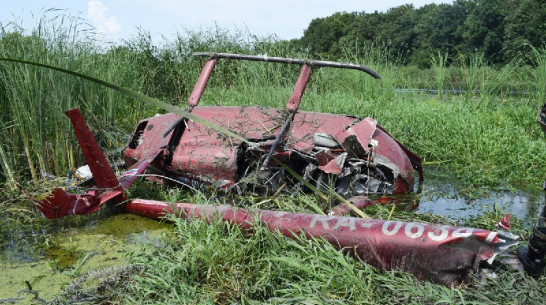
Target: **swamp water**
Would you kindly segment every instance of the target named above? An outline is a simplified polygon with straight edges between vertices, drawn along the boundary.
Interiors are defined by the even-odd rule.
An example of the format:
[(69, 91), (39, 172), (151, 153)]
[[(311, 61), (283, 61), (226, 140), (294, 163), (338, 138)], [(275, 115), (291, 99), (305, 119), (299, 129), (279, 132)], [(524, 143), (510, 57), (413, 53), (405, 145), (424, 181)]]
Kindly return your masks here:
[[(64, 219), (54, 220), (52, 225), (48, 225), (50, 232), (30, 232), (23, 230), (19, 233), (18, 228), (14, 228), (14, 233), (1, 250), (0, 255), (0, 299), (13, 297), (19, 290), (27, 288), (25, 281), (29, 283), (42, 299), (50, 300), (61, 292), (64, 286), (74, 281), (90, 271), (116, 266), (128, 265), (124, 254), (128, 251), (135, 250), (143, 243), (154, 243), (162, 232), (169, 232), (171, 225), (131, 214), (121, 213), (100, 213), (95, 215), (74, 217), (72, 221)], [(48, 234), (46, 239), (36, 238), (35, 234)], [(29, 295), (22, 303), (30, 302), (33, 295)]]
[[(13, 297), (19, 290), (27, 288), (25, 281), (29, 283), (42, 299), (50, 300), (61, 292), (66, 285), (73, 282), (90, 271), (116, 266), (127, 265), (126, 252), (138, 249), (142, 243), (157, 243), (159, 235), (170, 231), (172, 225), (134, 215), (108, 209), (107, 211), (92, 215), (65, 218), (53, 221), (45, 220), (41, 223), (47, 229), (40, 229), (39, 223), (33, 230), (23, 229), (21, 224), (14, 224), (13, 234), (8, 234), (8, 240), (0, 242), (0, 299)], [(416, 196), (418, 202), (417, 213), (430, 213), (440, 215), (455, 221), (464, 220), (494, 209), (498, 209), (522, 220), (526, 228), (531, 228), (544, 202), (544, 195), (539, 185), (534, 192), (524, 191), (509, 192), (474, 189), (443, 176), (441, 173), (427, 168), (421, 193)], [(33, 296), (29, 295), (22, 303), (29, 302)], [(48, 238), (39, 238), (43, 233)]]
[(526, 229), (530, 229), (535, 222), (541, 211), (542, 207), (545, 203), (545, 195), (542, 189), (542, 185), (537, 185), (530, 190), (521, 190), (509, 191), (482, 189), (469, 186), (445, 176), (443, 173), (429, 169), (425, 169), (425, 177), (416, 212), (421, 213), (430, 213), (442, 216), (451, 220), (458, 221), (474, 218), (485, 212), (496, 210), (508, 213), (513, 217), (520, 219)]

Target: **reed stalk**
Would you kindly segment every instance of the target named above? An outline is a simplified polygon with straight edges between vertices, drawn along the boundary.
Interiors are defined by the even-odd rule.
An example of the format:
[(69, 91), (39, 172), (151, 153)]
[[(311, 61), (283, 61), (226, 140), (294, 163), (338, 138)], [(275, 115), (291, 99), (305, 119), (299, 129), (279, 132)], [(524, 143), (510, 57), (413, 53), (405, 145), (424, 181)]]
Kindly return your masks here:
[(441, 99), (443, 95), (443, 90), (447, 72), (446, 66), (448, 59), (448, 54), (443, 54), (438, 51), (436, 55), (431, 55), (431, 61), (433, 69), (436, 76), (436, 81), (438, 93), (438, 98)]

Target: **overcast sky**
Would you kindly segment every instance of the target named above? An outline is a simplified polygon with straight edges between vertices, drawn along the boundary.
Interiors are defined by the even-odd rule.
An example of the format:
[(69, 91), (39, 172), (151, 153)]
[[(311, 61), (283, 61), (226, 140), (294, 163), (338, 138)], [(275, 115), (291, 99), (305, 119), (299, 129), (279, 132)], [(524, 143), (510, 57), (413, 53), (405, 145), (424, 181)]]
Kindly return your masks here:
[(260, 36), (275, 34), (280, 39), (300, 38), (313, 18), (329, 16), (336, 12), (348, 11), (383, 12), (393, 7), (411, 2), (417, 8), (429, 3), (453, 3), (448, 0), (342, 0), (230, 0), (110, 0), (92, 1), (70, 0), (5, 0), (0, 11), (0, 23), (5, 24), (13, 20), (27, 28), (37, 20), (31, 16), (40, 16), (43, 11), (50, 8), (66, 9), (70, 14), (85, 19), (109, 41), (129, 38), (135, 34), (138, 26), (150, 32), (154, 38), (160, 38), (162, 34), (167, 37), (185, 29), (197, 30), (210, 28), (216, 24), (222, 28), (242, 30)]

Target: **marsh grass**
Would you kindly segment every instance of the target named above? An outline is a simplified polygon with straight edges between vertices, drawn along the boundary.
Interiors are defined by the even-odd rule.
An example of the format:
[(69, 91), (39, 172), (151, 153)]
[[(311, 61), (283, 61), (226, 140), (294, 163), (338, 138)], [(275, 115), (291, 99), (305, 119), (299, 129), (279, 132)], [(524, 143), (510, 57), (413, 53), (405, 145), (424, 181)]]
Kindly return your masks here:
[[(394, 136), (429, 163), (440, 164), (458, 179), (468, 184), (507, 188), (518, 186), (535, 187), (543, 178), (543, 163), (546, 158), (546, 144), (536, 123), (536, 115), (545, 91), (544, 49), (536, 50), (536, 63), (520, 72), (518, 61), (501, 69), (489, 68), (478, 54), (465, 65), (445, 67), (446, 56), (439, 54), (437, 72), (400, 66), (380, 47), (373, 46), (358, 53), (344, 54), (340, 61), (357, 62), (375, 69), (383, 78), (377, 82), (360, 72), (315, 68), (302, 103), (302, 110), (337, 113), (374, 118)], [(546, 293), (544, 278), (538, 282), (519, 273), (498, 269), (500, 276), (483, 286), (448, 288), (417, 280), (410, 275), (398, 272), (380, 273), (369, 266), (344, 255), (321, 240), (290, 240), (257, 225), (252, 235), (228, 224), (172, 220), (175, 224), (174, 234), (162, 237), (160, 247), (150, 245), (131, 255), (132, 261), (144, 267), (144, 271), (131, 276), (128, 286), (119, 287), (116, 301), (128, 303), (294, 303), (321, 304), (402, 303), (406, 304), (540, 303)], [(6, 198), (32, 186), (28, 181), (41, 179), (47, 172), (62, 177), (68, 168), (83, 163), (69, 123), (63, 112), (74, 107), (81, 108), (104, 149), (117, 147), (132, 130), (138, 120), (162, 111), (99, 86), (57, 72), (3, 62), (0, 66), (0, 181), (3, 185), (0, 207), (7, 220), (24, 223), (33, 216), (32, 208)], [(172, 40), (157, 44), (144, 30), (132, 39), (115, 46), (105, 47), (97, 44), (78, 20), (49, 18), (45, 16), (31, 33), (4, 25), (0, 30), (0, 56), (46, 63), (84, 73), (183, 107), (204, 62), (190, 55), (195, 51), (214, 51), (308, 58), (306, 51), (293, 49), (283, 42), (215, 28), (205, 31), (180, 33)], [(286, 104), (299, 72), (299, 67), (256, 63), (219, 61), (202, 100), (203, 105), (256, 105), (281, 108)], [(272, 198), (243, 197), (237, 202), (242, 206), (302, 212), (328, 209), (327, 203), (305, 195), (294, 194)], [(163, 190), (154, 185), (141, 184), (130, 190), (130, 197), (155, 197), (160, 200), (217, 204), (226, 203), (215, 196), (178, 190)], [(397, 96), (395, 88), (442, 88), (448, 85), (454, 88), (467, 88), (465, 96), (432, 96), (415, 93)], [(392, 217), (412, 221), (419, 220), (440, 223), (447, 221), (436, 216), (395, 212)], [(375, 218), (389, 218), (391, 209), (378, 207), (366, 212)], [(475, 225), (490, 225), (498, 215), (485, 214)], [(528, 96), (513, 96), (507, 93), (514, 89), (535, 92)], [(479, 88), (479, 94), (467, 93)], [(1, 234), (10, 233), (6, 226)], [(529, 74), (535, 82), (529, 85)], [(23, 207), (27, 212), (17, 213)]]
[[(356, 62), (373, 68), (382, 75), (382, 80), (376, 81), (364, 73), (326, 68), (315, 69), (300, 109), (305, 110), (373, 117), (410, 148), (430, 162), (442, 163), (458, 177), (474, 183), (504, 187), (518, 181), (534, 185), (541, 179), (536, 161), (544, 157), (534, 121), (542, 93), (543, 50), (535, 50), (535, 66), (520, 73), (517, 62), (497, 70), (486, 66), (480, 56), (457, 60), (447, 68), (447, 54), (431, 58), (436, 65), (431, 71), (399, 67), (396, 60), (382, 46), (368, 46), (355, 53), (343, 53), (340, 61)], [(45, 16), (39, 21), (35, 30), (29, 33), (19, 28), (1, 27), (0, 55), (50, 64), (84, 73), (183, 107), (204, 60), (190, 56), (195, 51), (220, 51), (306, 58), (310, 55), (271, 38), (261, 38), (242, 32), (232, 32), (217, 28), (196, 32), (179, 33), (173, 40), (153, 42), (148, 32), (141, 31), (133, 38), (118, 45), (106, 47), (94, 41), (87, 27), (75, 19)], [(0, 129), (2, 181), (37, 180), (46, 175), (64, 176), (68, 169), (82, 164), (82, 159), (68, 121), (62, 112), (78, 106), (89, 119), (92, 131), (103, 140), (101, 144), (106, 150), (118, 148), (125, 140), (138, 120), (161, 112), (151, 106), (101, 87), (56, 72), (28, 66), (4, 63), (0, 67), (0, 93), (3, 125)], [(254, 105), (284, 108), (299, 72), (299, 67), (279, 64), (220, 60), (216, 67), (202, 101), (203, 105)], [(445, 84), (468, 90), (464, 96), (446, 95), (440, 99), (416, 93), (397, 95), (395, 88), (438, 88), (440, 95)], [(516, 90), (537, 92), (531, 96), (525, 97), (512, 96), (507, 93)], [(524, 83), (529, 74), (536, 80), (532, 88)], [(479, 96), (473, 93), (475, 88), (479, 88)], [(522, 174), (521, 168), (531, 168)]]
[(460, 76), (462, 80), (461, 83), (464, 84), (463, 90), (466, 90), (465, 99), (469, 100), (477, 93), (479, 89), (478, 84), (483, 83), (483, 79), (482, 75), (484, 70), (483, 68), (485, 64), (483, 54), (476, 53), (469, 56), (460, 55), (458, 59), (459, 64)]
[(541, 48), (537, 48), (530, 46), (531, 50), (532, 58), (532, 62), (534, 66), (533, 73), (532, 72), (533, 77), (534, 91), (538, 100), (543, 101), (546, 99), (546, 45)]
[(443, 96), (444, 85), (446, 77), (446, 66), (448, 62), (449, 57), (447, 53), (442, 55), (440, 51), (435, 55), (431, 56), (431, 61), (434, 73), (435, 73), (438, 93), (438, 97), (440, 100)]
[[(425, 162), (441, 163), (452, 170), (453, 175), (459, 180), (478, 185), (494, 185), (502, 187), (509, 187), (525, 181), (538, 185), (542, 178), (541, 167), (546, 147), (534, 118), (539, 105), (533, 101), (525, 101), (514, 99), (503, 99), (492, 97), (485, 97), (478, 101), (465, 102), (457, 98), (441, 101), (429, 98), (409, 98), (402, 103), (392, 103), (389, 108), (377, 108), (370, 104), (366, 104), (371, 113), (392, 135), (424, 158)], [(411, 108), (411, 114), (407, 113)]]
[[(144, 304), (171, 303), (190, 304), (198, 303), (223, 304), (239, 303), (252, 304), (405, 304), (468, 304), (493, 303), (541, 304), (546, 292), (545, 281), (538, 282), (518, 272), (505, 270), (496, 265), (492, 268), (499, 274), (498, 278), (489, 280), (478, 286), (445, 287), (417, 280), (413, 276), (400, 272), (379, 272), (368, 265), (340, 252), (321, 239), (309, 239), (302, 237), (291, 240), (258, 225), (254, 226), (251, 233), (229, 224), (215, 221), (208, 223), (201, 220), (186, 221), (170, 217), (175, 226), (173, 235), (162, 237), (162, 248), (146, 247), (130, 255), (131, 262), (141, 266), (143, 271), (135, 276), (123, 292), (125, 302)], [(482, 223), (494, 222), (490, 217), (499, 215), (484, 215), (484, 219), (475, 221)], [(423, 219), (442, 223), (441, 218), (422, 215)], [(397, 219), (406, 219), (410, 214), (395, 214)], [(412, 214), (410, 218), (414, 221), (422, 216)], [(377, 213), (383, 213), (388, 208), (378, 208)]]

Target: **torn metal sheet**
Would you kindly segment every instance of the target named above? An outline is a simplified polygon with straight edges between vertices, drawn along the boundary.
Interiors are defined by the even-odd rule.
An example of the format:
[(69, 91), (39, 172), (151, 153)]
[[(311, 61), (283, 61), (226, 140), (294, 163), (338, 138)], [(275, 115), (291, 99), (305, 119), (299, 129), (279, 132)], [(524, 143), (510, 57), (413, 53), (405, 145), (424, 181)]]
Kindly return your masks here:
[(248, 230), (257, 223), (291, 238), (302, 235), (315, 238), (323, 238), (336, 247), (360, 259), (381, 270), (400, 270), (413, 274), (418, 278), (435, 282), (448, 286), (470, 281), (472, 275), (478, 271), (480, 262), (487, 261), (492, 262), (497, 253), (503, 249), (505, 245), (514, 245), (514, 241), (499, 238), (498, 233), (480, 229), (427, 224), (415, 222), (389, 221), (370, 219), (318, 215), (262, 210), (251, 210), (225, 206), (201, 205), (183, 203), (171, 204), (159, 201), (134, 199), (124, 206), (125, 210), (140, 215), (153, 218), (161, 218), (171, 213), (183, 218), (201, 218), (208, 221), (223, 220)]

